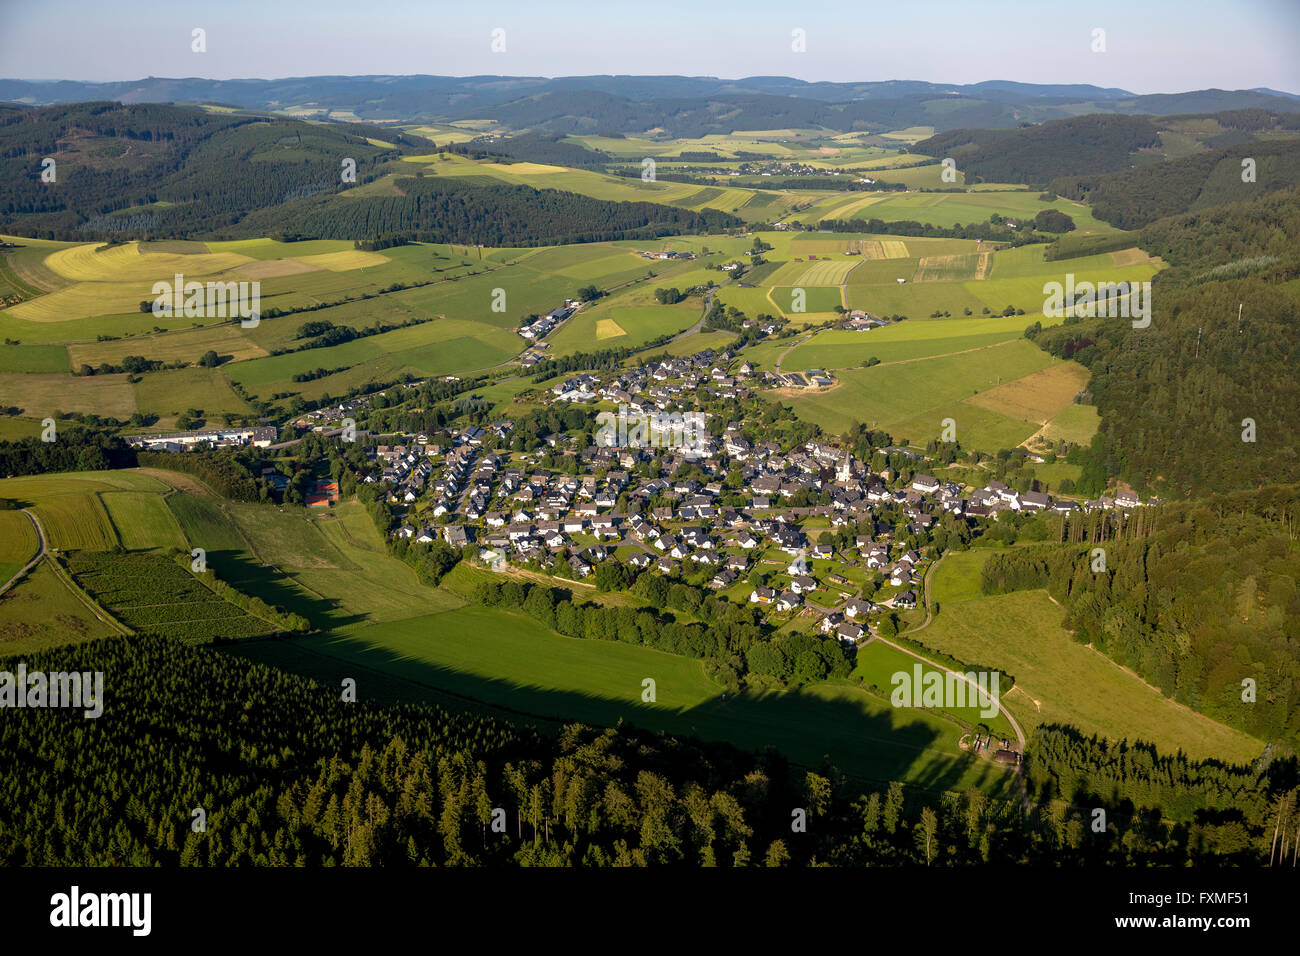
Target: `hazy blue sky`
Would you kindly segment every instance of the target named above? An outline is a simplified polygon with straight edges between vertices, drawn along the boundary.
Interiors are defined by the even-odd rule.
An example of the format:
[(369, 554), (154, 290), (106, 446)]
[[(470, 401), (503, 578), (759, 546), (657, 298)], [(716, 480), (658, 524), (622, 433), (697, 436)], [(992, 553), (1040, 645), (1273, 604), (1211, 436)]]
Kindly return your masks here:
[[(0, 77), (32, 79), (119, 80), (151, 76), (226, 78), (331, 74), (564, 75), (612, 73), (720, 76), (785, 75), (811, 80), (914, 79), (958, 83), (995, 79), (1124, 87), (1139, 93), (1264, 86), (1300, 93), (1300, 0), (1095, 0), (1091, 2), (984, 0), (846, 0), (834, 3), (763, 0), (659, 0), (639, 2), (375, 0), (221, 0), (209, 3), (186, 0), (0, 0)], [(207, 53), (190, 50), (193, 27), (207, 30)], [(1106, 30), (1106, 53), (1091, 52), (1093, 28)], [(505, 29), (506, 52), (491, 52), (490, 32)], [(792, 52), (791, 31), (806, 30), (807, 52)]]

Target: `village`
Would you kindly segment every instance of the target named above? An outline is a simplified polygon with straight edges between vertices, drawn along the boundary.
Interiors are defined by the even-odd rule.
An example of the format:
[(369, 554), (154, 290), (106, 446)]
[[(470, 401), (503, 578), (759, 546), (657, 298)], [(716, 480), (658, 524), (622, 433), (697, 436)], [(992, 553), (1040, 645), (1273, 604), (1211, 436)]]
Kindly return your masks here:
[[(870, 640), (883, 625), (891, 637), (902, 615), (924, 605), (924, 573), (943, 550), (992, 528), (1002, 515), (1132, 509), (1145, 504), (1134, 494), (1078, 502), (992, 480), (978, 489), (934, 476), (940, 464), (913, 449), (889, 445), (872, 449), (869, 463), (833, 441), (808, 440), (791, 447), (763, 437), (761, 423), (746, 419), (720, 420), (720, 409), (745, 407), (764, 378), (734, 354), (709, 350), (603, 374), (585, 373), (564, 378), (540, 393), (554, 409), (583, 405), (625, 424), (619, 429), (573, 429), (545, 434), (535, 449), (519, 450), (515, 422), (504, 420), (377, 440), (364, 430), (358, 433), (367, 464), (355, 477), (360, 484), (378, 485), (399, 519), (390, 535), (412, 547), (442, 543), (499, 572), (520, 571), (589, 584), (603, 565), (622, 565), (621, 582), (647, 572), (712, 590), (733, 602), (755, 607), (771, 628), (817, 633), (851, 646)], [(324, 408), (308, 417), (317, 431), (334, 431), (341, 417), (365, 413), (354, 399), (350, 407)], [(335, 500), (326, 489), (307, 504), (326, 508)], [(703, 427), (679, 428), (692, 415)]]

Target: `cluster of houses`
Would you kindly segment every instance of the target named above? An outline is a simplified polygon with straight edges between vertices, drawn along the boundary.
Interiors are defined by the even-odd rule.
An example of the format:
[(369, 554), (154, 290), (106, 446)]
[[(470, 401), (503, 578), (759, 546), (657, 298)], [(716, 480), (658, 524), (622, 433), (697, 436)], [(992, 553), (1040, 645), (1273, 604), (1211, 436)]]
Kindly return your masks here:
[(1081, 511), (1114, 510), (1127, 510), (1158, 502), (1153, 498), (1144, 503), (1139, 496), (1131, 492), (1119, 492), (1115, 497), (1103, 496), (1097, 499), (1085, 500), (1082, 505), (1068, 499), (1057, 499), (1047, 493), (1032, 491), (1018, 491), (997, 480), (989, 482), (987, 486), (971, 494), (964, 513), (971, 517), (991, 517), (1004, 510), (1019, 511), (1050, 511), (1061, 514), (1069, 514)]
[[(920, 472), (902, 482), (889, 466), (878, 471), (832, 443), (814, 440), (789, 450), (765, 439), (747, 422), (732, 420), (698, 446), (657, 448), (625, 444), (579, 446), (569, 434), (547, 435), (544, 448), (523, 458), (492, 451), (509, 440), (513, 423), (501, 421), (439, 433), (445, 444), (430, 444), (426, 435), (409, 436), (407, 445), (375, 447), (372, 457), (383, 469), (363, 480), (387, 482), (390, 501), (423, 515), (422, 522), (405, 522), (394, 534), (420, 543), (441, 539), (458, 548), (475, 543), (483, 560), (500, 569), (512, 563), (586, 578), (604, 561), (620, 560), (633, 569), (672, 576), (705, 572), (707, 585), (777, 612), (814, 612), (824, 636), (854, 643), (867, 634), (867, 616), (884, 608), (914, 608), (925, 561), (916, 549), (893, 541), (900, 522), (912, 540), (922, 540), (944, 515), (968, 521), (996, 517), (1001, 511), (1077, 511), (1081, 505), (1037, 492), (1016, 490), (997, 480), (974, 491)], [(574, 375), (551, 389), (552, 401), (575, 401), (587, 396), (645, 413), (695, 407), (699, 396), (744, 398), (757, 374), (745, 364), (733, 372), (733, 355), (706, 350), (694, 355), (604, 374)], [(791, 556), (787, 585), (739, 587), (757, 566), (756, 556), (779, 550)], [(867, 601), (841, 573), (850, 566), (883, 576), (891, 590)], [(820, 527), (853, 528), (852, 543), (840, 549), (807, 540), (802, 527), (811, 518)], [(540, 467), (544, 455), (556, 450), (576, 460), (578, 475)], [(1130, 508), (1143, 504), (1135, 495), (1083, 503), (1083, 508)], [(924, 457), (906, 448), (883, 449), (918, 463)], [(824, 562), (815, 578), (806, 562)]]
[(753, 395), (747, 385), (755, 375), (755, 368), (748, 362), (742, 362), (735, 371), (729, 370), (734, 358), (730, 352), (707, 349), (688, 357), (665, 359), (653, 364), (622, 370), (606, 382), (591, 373), (570, 377), (550, 388), (552, 401), (581, 402), (607, 401), (619, 405), (631, 414), (650, 414), (679, 408), (691, 409), (699, 396), (711, 399), (745, 399)]
[[(350, 418), (355, 420), (371, 407), (371, 395), (362, 395), (300, 414), (288, 424), (301, 430), (324, 431), (337, 426), (342, 420)], [(420, 383), (411, 383), (411, 387), (417, 387)]]
[(521, 327), (518, 331), (523, 338), (535, 341), (542, 339), (581, 307), (582, 303), (575, 300), (566, 299), (563, 305), (552, 310), (548, 313), (529, 324)]

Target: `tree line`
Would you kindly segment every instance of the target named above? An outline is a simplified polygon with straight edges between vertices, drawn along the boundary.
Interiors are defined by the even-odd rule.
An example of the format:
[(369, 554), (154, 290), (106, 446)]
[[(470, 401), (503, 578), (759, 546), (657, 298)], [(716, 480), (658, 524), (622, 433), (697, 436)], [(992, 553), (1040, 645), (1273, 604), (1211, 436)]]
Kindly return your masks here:
[(1015, 549), (993, 554), (983, 567), (981, 583), (986, 595), (1028, 588), (1045, 588), (1065, 609), (1064, 627), (1159, 688), (1165, 695), (1222, 723), (1294, 749), (1300, 742), (1300, 638), (1300, 557), (1296, 550), (1300, 495), (1295, 485), (1274, 485), (1251, 491), (1222, 494), (1125, 516), (1109, 536), (1092, 526), (1093, 540), (1081, 540), (1073, 525), (1087, 526), (1086, 516), (1058, 523), (1061, 544)]
[[(505, 721), (426, 705), (374, 706), (366, 676), (357, 679), (358, 703), (344, 703), (341, 686), (327, 686), (217, 651), (141, 634), (39, 652), (26, 658), (29, 670), (99, 670), (107, 675), (104, 714), (90, 723), (73, 710), (16, 709), (0, 723), (0, 860), (4, 865), (277, 866), (810, 866), (1031, 864), (1040, 866), (1232, 864), (1266, 866), (1277, 844), (1295, 847), (1295, 762), (1275, 761), (1255, 776), (1153, 756), (1104, 771), (1123, 774), (1124, 789), (1096, 797), (1110, 812), (1105, 834), (1091, 831), (1092, 808), (975, 791), (930, 793), (887, 781), (871, 784), (848, 780), (834, 765), (795, 767), (775, 752), (745, 753), (731, 746), (637, 730), (567, 725), (552, 737)], [(1064, 779), (1112, 756), (1049, 730), (1038, 731), (1028, 757), (1035, 780)], [(1221, 805), (1231, 790), (1237, 805), (1183, 817), (1184, 793)], [(1180, 807), (1173, 822), (1145, 804), (1156, 798)], [(1173, 773), (1153, 791), (1148, 766)], [(192, 826), (201, 809), (205, 826)]]

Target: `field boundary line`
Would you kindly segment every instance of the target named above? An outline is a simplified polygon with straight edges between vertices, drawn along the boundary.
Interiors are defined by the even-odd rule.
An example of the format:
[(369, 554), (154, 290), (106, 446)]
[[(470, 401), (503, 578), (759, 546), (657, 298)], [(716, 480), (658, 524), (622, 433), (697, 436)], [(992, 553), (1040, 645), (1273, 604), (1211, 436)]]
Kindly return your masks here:
[(135, 636), (135, 631), (120, 621), (82, 588), (62, 565), (54, 554), (49, 554), (49, 562), (55, 574), (66, 587), (102, 622), (125, 636)]
[(125, 549), (125, 543), (122, 537), (122, 533), (113, 519), (112, 514), (102, 496), (105, 492), (103, 490), (90, 492), (97, 500), (117, 541), (117, 545)]

